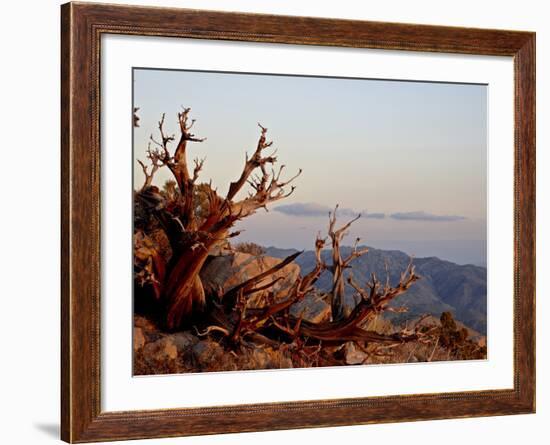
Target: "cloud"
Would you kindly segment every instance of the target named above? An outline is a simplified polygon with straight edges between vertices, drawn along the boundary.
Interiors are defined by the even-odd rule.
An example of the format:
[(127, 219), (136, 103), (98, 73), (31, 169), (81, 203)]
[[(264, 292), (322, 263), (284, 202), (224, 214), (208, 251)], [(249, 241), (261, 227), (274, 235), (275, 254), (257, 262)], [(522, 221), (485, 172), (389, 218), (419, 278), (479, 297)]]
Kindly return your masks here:
[[(325, 217), (335, 209), (318, 203), (308, 202), (310, 203), (296, 203), (277, 206), (274, 210), (289, 216), (302, 217)], [(396, 212), (388, 215), (391, 219), (403, 221), (422, 221), (445, 222), (449, 222), (460, 221), (468, 218), (458, 215), (439, 215), (433, 214), (423, 211), (414, 211), (412, 212)], [(349, 208), (342, 208), (338, 207), (338, 217), (357, 217), (360, 213), (362, 218), (379, 219), (387, 218), (385, 213), (370, 213), (366, 210), (359, 211)]]
[(447, 222), (458, 221), (466, 219), (464, 216), (454, 215), (438, 215), (432, 214), (422, 211), (415, 211), (413, 212), (399, 212), (391, 214), (390, 218), (398, 220), (419, 221), (424, 221)]
[(376, 219), (383, 219), (386, 217), (385, 213), (369, 213), (365, 210), (364, 209), (361, 213), (362, 217)]
[[(310, 217), (327, 216), (332, 209), (326, 206), (320, 204), (314, 203), (292, 203), (294, 204), (281, 205), (274, 208), (275, 211), (291, 216), (303, 216)], [(338, 213), (341, 215), (345, 215), (349, 212), (354, 212), (350, 209), (339, 209)]]
[[(291, 216), (314, 217), (323, 217), (328, 216), (329, 213), (335, 209), (316, 203), (292, 203), (294, 204), (281, 205), (273, 209), (276, 211)], [(374, 218), (381, 219), (385, 217), (385, 213), (369, 213), (365, 211), (359, 212), (349, 208), (341, 208), (339, 207), (337, 212), (338, 216), (351, 217), (356, 217), (361, 213), (362, 217), (369, 218)]]

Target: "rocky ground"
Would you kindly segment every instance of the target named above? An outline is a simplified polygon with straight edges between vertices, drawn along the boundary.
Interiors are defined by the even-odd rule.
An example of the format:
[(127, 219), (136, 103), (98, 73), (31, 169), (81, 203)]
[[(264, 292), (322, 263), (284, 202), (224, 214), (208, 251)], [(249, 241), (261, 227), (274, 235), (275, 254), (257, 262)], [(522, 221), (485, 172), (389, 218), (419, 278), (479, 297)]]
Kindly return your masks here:
[[(338, 346), (322, 345), (313, 346), (281, 343), (269, 345), (249, 339), (238, 346), (230, 346), (214, 332), (204, 335), (193, 329), (170, 333), (162, 332), (151, 320), (141, 315), (135, 315), (133, 337), (134, 359), (133, 367), (135, 375), (263, 369), (277, 369), (319, 366), (420, 362), (460, 359), (445, 343), (445, 335), (433, 343), (410, 343), (381, 347), (348, 342)], [(212, 257), (200, 273), (208, 295), (219, 295), (247, 279), (273, 267), (280, 260), (273, 257), (230, 251)], [(325, 294), (316, 291), (292, 306), (290, 312), (294, 316), (315, 323), (322, 323), (331, 319), (331, 308)], [(267, 276), (258, 286), (277, 280), (273, 288), (277, 301), (284, 300), (291, 285), (300, 274), (300, 266), (292, 263), (272, 275)], [(471, 350), (485, 347), (485, 337), (457, 322), (449, 332), (456, 337), (467, 337)], [(402, 328), (379, 316), (365, 328), (382, 333), (392, 333)], [(249, 303), (250, 307), (261, 307), (272, 302), (267, 290), (255, 294)], [(423, 326), (442, 328), (439, 318), (431, 316), (422, 320)], [(483, 358), (483, 353), (473, 357)]]
[[(194, 372), (279, 369), (313, 366), (407, 363), (450, 360), (455, 359), (451, 354), (450, 350), (438, 344), (409, 343), (376, 351), (368, 347), (362, 347), (354, 342), (347, 342), (337, 350), (331, 350), (340, 361), (330, 363), (317, 362), (313, 360), (309, 363), (305, 362), (304, 357), (297, 355), (292, 345), (281, 344), (278, 348), (250, 342), (235, 349), (228, 348), (214, 336), (202, 337), (190, 331), (185, 331), (174, 333), (162, 333), (150, 321), (138, 315), (134, 319), (134, 375), (166, 374)], [(485, 337), (478, 337), (475, 342), (484, 347)], [(439, 324), (438, 320), (428, 320), (432, 322)]]

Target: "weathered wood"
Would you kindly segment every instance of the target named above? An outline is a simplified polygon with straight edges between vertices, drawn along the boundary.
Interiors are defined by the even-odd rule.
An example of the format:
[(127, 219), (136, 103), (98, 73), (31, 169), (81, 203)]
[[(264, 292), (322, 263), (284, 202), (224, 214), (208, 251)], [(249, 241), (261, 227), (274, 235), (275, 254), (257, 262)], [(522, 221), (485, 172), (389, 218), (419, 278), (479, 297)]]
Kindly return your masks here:
[[(238, 180), (230, 184), (227, 196), (223, 199), (208, 184), (208, 214), (200, 220), (195, 214), (195, 197), (196, 183), (205, 160), (195, 159), (192, 175), (187, 157), (187, 142), (203, 142), (206, 138), (197, 138), (191, 131), (196, 119), (189, 120), (191, 108), (185, 108), (176, 114), (180, 132), (178, 144), (172, 156), (170, 144), (176, 140), (176, 136), (166, 134), (164, 127), (166, 115), (162, 115), (158, 123), (158, 136), (151, 135), (147, 156), (151, 165), (151, 170), (139, 159), (146, 180), (136, 196), (137, 200), (148, 205), (146, 210), (156, 217), (172, 248), (172, 258), (167, 267), (166, 280), (153, 285), (161, 288), (166, 307), (166, 317), (165, 324), (168, 329), (176, 329), (195, 312), (203, 309), (205, 305), (204, 288), (199, 275), (211, 249), (222, 244), (230, 236), (229, 229), (238, 221), (251, 215), (257, 210), (290, 195), (295, 187), (286, 192), (284, 188), (300, 174), (285, 181), (280, 179), (284, 165), (276, 173), (268, 173), (267, 164), (273, 167), (277, 161), (274, 155), (264, 156), (262, 152), (273, 144), (266, 141), (267, 128), (260, 126), (261, 132), (256, 149), (251, 158), (246, 160), (243, 170)], [(160, 167), (167, 167), (172, 174), (178, 187), (178, 192), (171, 201), (163, 197), (152, 184), (154, 175)], [(253, 191), (245, 198), (235, 202), (236, 195), (248, 182)], [(152, 277), (152, 281), (160, 281), (160, 277)], [(153, 196), (158, 196), (158, 201), (152, 200)], [(257, 169), (260, 174), (252, 176)], [(156, 148), (151, 148), (152, 143)]]
[(350, 263), (352, 259), (359, 257), (368, 252), (368, 248), (360, 251), (357, 250), (357, 245), (360, 239), (356, 239), (355, 248), (346, 260), (342, 258), (340, 250), (340, 244), (347, 231), (353, 222), (360, 218), (360, 214), (343, 226), (337, 229), (335, 228), (337, 217), (338, 204), (333, 211), (329, 215), (329, 225), (328, 234), (331, 239), (332, 245), (332, 264), (329, 269), (333, 275), (332, 298), (332, 315), (335, 320), (340, 320), (346, 316), (346, 309), (344, 300), (345, 296), (345, 285), (344, 272)]
[[(222, 296), (222, 300), (226, 308), (237, 313), (237, 322), (232, 324), (229, 317), (224, 317), (224, 326), (212, 326), (208, 329), (224, 330), (234, 343), (240, 341), (241, 337), (272, 326), (290, 336), (292, 341), (299, 339), (301, 344), (311, 340), (336, 342), (342, 347), (346, 341), (353, 341), (373, 343), (380, 342), (384, 343), (391, 342), (400, 343), (417, 340), (422, 336), (419, 332), (401, 332), (391, 335), (385, 335), (364, 329), (365, 322), (388, 309), (388, 305), (398, 296), (406, 292), (420, 277), (416, 275), (412, 261), (402, 274), (399, 283), (394, 287), (390, 286), (389, 275), (383, 286), (373, 273), (371, 279), (364, 288), (356, 282), (350, 272), (348, 279), (349, 284), (357, 291), (360, 301), (348, 314), (343, 312), (343, 298), (340, 287), (344, 285), (344, 270), (353, 259), (366, 253), (367, 249), (357, 250), (358, 238), (354, 250), (343, 260), (340, 250), (340, 241), (353, 222), (359, 219), (360, 215), (345, 224), (336, 230), (336, 208), (334, 213), (329, 214), (329, 235), (332, 241), (332, 264), (326, 265), (321, 258), (321, 251), (326, 241), (318, 235), (315, 243), (316, 267), (303, 277), (299, 277), (292, 287), (290, 294), (284, 301), (271, 303), (260, 309), (248, 309), (246, 296), (255, 291), (253, 285), (293, 261), (301, 252), (289, 256), (270, 269), (236, 286)], [(291, 305), (297, 303), (313, 290), (313, 285), (324, 269), (333, 274), (334, 285), (329, 297), (333, 308), (342, 306), (341, 311), (336, 314), (332, 313), (332, 320), (318, 324), (303, 322), (300, 318), (290, 317), (288, 311)], [(267, 333), (261, 335), (269, 337)]]

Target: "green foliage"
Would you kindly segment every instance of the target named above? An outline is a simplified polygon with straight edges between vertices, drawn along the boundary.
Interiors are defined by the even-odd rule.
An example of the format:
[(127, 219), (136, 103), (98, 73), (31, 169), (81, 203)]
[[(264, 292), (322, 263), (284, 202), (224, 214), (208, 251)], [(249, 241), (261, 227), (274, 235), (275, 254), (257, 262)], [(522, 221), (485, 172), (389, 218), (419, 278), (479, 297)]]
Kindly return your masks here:
[(463, 327), (459, 328), (450, 312), (443, 312), (440, 318), (441, 326), (439, 336), (439, 341), (441, 345), (448, 350), (459, 360), (482, 359), (486, 357), (486, 346), (481, 346), (469, 338), (469, 334), (467, 329)]
[(243, 243), (238, 243), (233, 246), (233, 250), (244, 253), (250, 254), (256, 256), (264, 255), (266, 253), (266, 249), (259, 245), (252, 242), (241, 242)]
[(195, 186), (193, 198), (193, 205), (195, 209), (195, 216), (200, 220), (208, 217), (210, 205), (209, 200), (209, 195), (212, 189), (210, 185), (206, 183), (202, 183)]
[(178, 195), (179, 197), (179, 190), (178, 190), (176, 181), (172, 179), (168, 179), (170, 180), (166, 180), (163, 186), (162, 191), (163, 196), (168, 200), (175, 200)]

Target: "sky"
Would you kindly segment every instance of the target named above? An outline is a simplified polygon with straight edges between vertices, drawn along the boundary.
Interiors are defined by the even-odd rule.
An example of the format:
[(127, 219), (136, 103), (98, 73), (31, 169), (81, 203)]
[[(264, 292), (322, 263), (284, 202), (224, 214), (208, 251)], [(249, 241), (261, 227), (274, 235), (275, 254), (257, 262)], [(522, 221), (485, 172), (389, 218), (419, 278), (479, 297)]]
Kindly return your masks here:
[[(278, 161), (286, 166), (287, 175), (292, 175), (302, 167), (303, 173), (295, 182), (296, 190), (290, 197), (269, 206), (269, 212), (261, 211), (238, 224), (244, 230), (240, 240), (285, 248), (311, 249), (318, 230), (326, 232), (329, 210), (339, 203), (342, 224), (360, 212), (363, 217), (353, 225), (348, 238), (350, 245), (359, 235), (362, 244), (380, 248), (399, 249), (416, 256), (435, 256), (460, 263), (486, 264), (487, 89), (486, 85), (252, 74), (142, 69), (134, 69), (134, 106), (139, 107), (140, 126), (134, 129), (134, 188), (143, 185), (143, 175), (136, 159), (144, 159), (150, 134), (156, 134), (159, 117), (166, 112), (165, 127), (168, 134), (177, 133), (177, 113), (182, 106), (191, 107), (195, 136), (208, 138), (203, 143), (190, 143), (189, 157), (207, 157), (199, 182), (211, 181), (220, 193), (226, 193), (229, 183), (241, 174), (246, 152), (253, 153), (259, 136), (258, 122), (269, 129), (268, 136), (277, 150)], [(167, 169), (160, 169), (154, 181), (160, 185), (171, 176)]]

